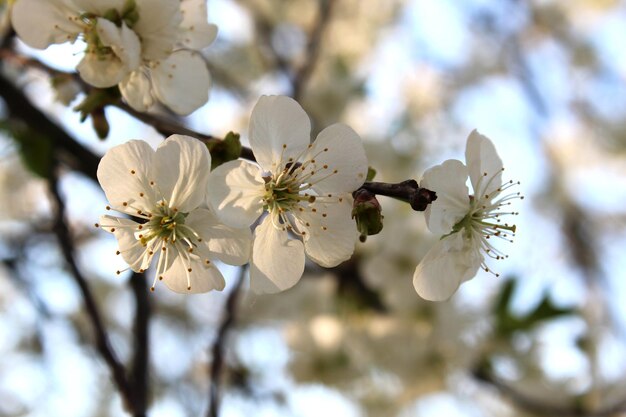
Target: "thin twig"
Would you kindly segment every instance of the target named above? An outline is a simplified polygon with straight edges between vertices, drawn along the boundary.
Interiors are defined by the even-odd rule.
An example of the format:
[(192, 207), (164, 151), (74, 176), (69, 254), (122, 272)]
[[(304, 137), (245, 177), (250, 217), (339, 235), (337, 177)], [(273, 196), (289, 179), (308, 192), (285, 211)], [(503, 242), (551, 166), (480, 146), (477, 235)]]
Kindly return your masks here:
[(41, 111), (33, 105), (23, 92), (0, 73), (0, 94), (5, 102), (11, 117), (20, 120), (28, 127), (38, 132), (52, 142), (54, 151), (54, 157), (70, 167), (97, 181), (96, 172), (100, 158), (79, 143)]
[(436, 193), (425, 188), (419, 187), (418, 183), (414, 180), (407, 180), (402, 182), (393, 184), (378, 182), (365, 182), (360, 188), (377, 195), (382, 195), (390, 197), (409, 203), (414, 210), (419, 211), (424, 211), (428, 205), (437, 199)]
[(227, 333), (234, 325), (236, 318), (237, 303), (247, 269), (245, 266), (242, 266), (236, 282), (227, 299), (224, 310), (224, 315), (215, 340), (212, 347), (212, 361), (210, 369), (209, 396), (209, 407), (207, 417), (218, 417), (220, 404), (221, 377), (224, 360), (224, 353), (226, 342)]
[(135, 319), (133, 328), (134, 342), (134, 354), (130, 376), (130, 380), (133, 392), (133, 404), (137, 415), (145, 415), (146, 413), (149, 388), (149, 324), (151, 313), (148, 286), (142, 273), (134, 272), (129, 281), (130, 286), (135, 299), (136, 307)]
[[(39, 129), (48, 137), (53, 140), (56, 149), (60, 149), (67, 160), (68, 165), (82, 172), (95, 180), (99, 158), (86, 148), (81, 145), (55, 124), (49, 120), (47, 116), (31, 104), (22, 92), (0, 74), (0, 93), (5, 99), (12, 115)], [(429, 203), (436, 198), (431, 191), (419, 187), (414, 180), (409, 180), (396, 184), (391, 184), (379, 182), (367, 182), (361, 187), (377, 195), (382, 195), (398, 199), (409, 203), (416, 211), (423, 211)], [(114, 105), (132, 116), (152, 126), (164, 135), (183, 134), (194, 137), (206, 143), (221, 140), (214, 136), (200, 133), (190, 129), (174, 121), (165, 120), (155, 115), (136, 111), (124, 103)], [(248, 160), (255, 161), (254, 153), (249, 147), (242, 147), (241, 157)]]
[[(114, 105), (118, 108), (137, 119), (155, 128), (160, 133), (166, 136), (177, 134), (188, 135), (207, 143), (218, 141), (223, 139), (210, 135), (201, 133), (188, 128), (172, 120), (166, 120), (154, 114), (140, 112), (135, 110), (126, 104), (120, 102)], [(254, 155), (251, 149), (246, 147), (242, 147), (241, 156), (242, 158), (254, 161), (255, 159)]]
[(53, 166), (50, 175), (50, 190), (56, 204), (56, 214), (53, 228), (59, 241), (59, 245), (65, 260), (70, 269), (71, 275), (78, 286), (85, 303), (85, 307), (96, 338), (96, 348), (111, 371), (113, 380), (121, 395), (125, 406), (133, 415), (139, 417), (144, 415), (135, 411), (131, 386), (126, 376), (126, 370), (117, 357), (112, 347), (99, 310), (87, 281), (77, 266), (74, 257), (74, 247), (65, 218), (65, 204), (60, 194), (57, 167)]
[(594, 411), (584, 409), (576, 399), (572, 399), (572, 406), (563, 405), (549, 404), (538, 399), (532, 398), (518, 391), (492, 375), (486, 370), (480, 367), (473, 371), (473, 376), (479, 381), (490, 385), (507, 398), (517, 407), (521, 409), (536, 415), (552, 417), (554, 416), (565, 417), (610, 417), (622, 413), (626, 411), (626, 401), (621, 401), (609, 407)]
[(301, 66), (296, 70), (295, 74), (292, 78), (292, 90), (291, 95), (296, 101), (300, 101), (306, 84), (313, 72), (319, 57), (322, 38), (328, 25), (335, 0), (318, 0), (319, 9), (317, 18), (310, 35), (308, 41), (304, 60)]

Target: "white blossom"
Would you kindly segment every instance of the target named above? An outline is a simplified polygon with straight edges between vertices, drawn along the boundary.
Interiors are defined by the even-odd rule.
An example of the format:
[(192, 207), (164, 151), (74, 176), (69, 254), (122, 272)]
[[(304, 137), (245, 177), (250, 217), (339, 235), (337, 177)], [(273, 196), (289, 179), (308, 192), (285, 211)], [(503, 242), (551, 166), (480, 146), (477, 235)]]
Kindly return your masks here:
[(123, 97), (135, 110), (146, 111), (158, 100), (179, 114), (189, 114), (207, 101), (211, 80), (206, 64), (197, 51), (209, 45), (216, 38), (217, 28), (206, 21), (206, 1), (199, 0), (18, 0), (12, 9), (12, 23), (19, 37), (26, 43), (35, 48), (44, 49), (50, 45), (81, 39), (87, 44), (84, 56), (76, 68), (87, 83), (99, 88), (118, 86)]
[(98, 225), (102, 229), (115, 235), (119, 244), (118, 252), (134, 271), (143, 272), (148, 268), (154, 257), (158, 258), (155, 279), (163, 280), (168, 287), (177, 292), (190, 292), (194, 293), (224, 289), (224, 280), (214, 261), (218, 260), (233, 265), (243, 265), (250, 259), (251, 233), (248, 227), (237, 229), (220, 224), (206, 205), (207, 183), (210, 167), (210, 155), (205, 145), (193, 138), (180, 135), (172, 135), (163, 142), (155, 152), (145, 141), (133, 140), (108, 150), (98, 166), (97, 176), (110, 204), (107, 208), (132, 216), (140, 221), (106, 215), (102, 216)]
[(364, 182), (367, 171), (367, 162), (361, 139), (351, 128), (342, 124), (335, 124), (325, 129), (310, 144), (310, 121), (303, 109), (292, 99), (282, 96), (263, 96), (252, 111), (249, 138), (258, 165), (242, 160), (232, 161), (218, 167), (209, 178), (210, 189), (209, 202), (220, 219), (229, 225), (242, 227), (254, 223), (265, 213), (255, 231), (250, 273), (252, 289), (258, 293), (274, 293), (291, 287), (301, 278), (305, 264), (305, 254), (320, 266), (331, 267), (351, 258), (358, 235), (355, 224), (351, 218), (352, 200), (351, 193)]
[[(518, 214), (507, 209), (512, 199), (521, 198), (520, 193), (506, 193), (509, 188), (518, 184), (511, 181), (502, 184), (503, 165), (491, 141), (474, 130), (468, 137), (465, 154), (467, 166), (458, 160), (449, 160), (426, 171), (421, 182), (421, 186), (436, 192), (438, 198), (426, 209), (425, 216), (428, 227), (432, 232), (442, 237), (424, 257), (415, 270), (413, 284), (418, 294), (427, 300), (440, 301), (447, 299), (457, 290), (461, 283), (474, 277), (480, 268), (488, 272), (494, 272), (486, 265), (485, 256), (498, 261), (506, 257), (491, 243), (494, 238), (511, 241), (516, 229), (515, 225), (502, 222), (501, 216)], [(470, 195), (466, 183), (469, 175), (474, 194)]]

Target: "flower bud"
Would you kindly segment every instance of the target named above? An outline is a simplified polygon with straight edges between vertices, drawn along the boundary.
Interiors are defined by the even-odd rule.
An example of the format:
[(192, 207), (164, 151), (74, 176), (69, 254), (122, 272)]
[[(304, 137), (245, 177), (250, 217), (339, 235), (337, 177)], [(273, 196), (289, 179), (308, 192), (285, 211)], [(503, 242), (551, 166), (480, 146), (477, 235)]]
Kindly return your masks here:
[(357, 228), (361, 235), (360, 238), (361, 242), (365, 241), (367, 236), (377, 234), (381, 231), (383, 227), (381, 206), (373, 193), (364, 189), (359, 189), (353, 194), (354, 198), (352, 213), (352, 218), (356, 220)]

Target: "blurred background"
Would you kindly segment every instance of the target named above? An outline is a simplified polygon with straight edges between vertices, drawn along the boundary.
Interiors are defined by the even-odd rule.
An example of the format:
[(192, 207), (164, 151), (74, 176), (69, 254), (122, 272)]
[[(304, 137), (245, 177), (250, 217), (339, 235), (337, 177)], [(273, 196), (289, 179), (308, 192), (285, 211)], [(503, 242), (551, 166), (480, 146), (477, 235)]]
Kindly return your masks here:
[[(258, 296), (237, 285), (240, 270), (224, 266), (227, 288), (223, 291), (191, 296), (172, 293), (163, 286), (149, 294), (150, 276), (115, 275), (123, 266), (113, 237), (92, 227), (108, 202), (89, 171), (89, 155), (100, 157), (109, 148), (135, 137), (157, 145), (164, 136), (113, 105), (104, 110), (111, 129), (107, 139), (99, 141), (91, 124), (71, 109), (73, 83), (52, 83), (54, 71), (73, 71), (84, 47), (79, 43), (34, 51), (11, 37), (5, 2), (1, 3), (3, 39), (0, 74), (76, 142), (59, 142), (57, 132), (32, 134), (36, 119), (9, 117), (14, 92), (3, 84), (0, 117), (0, 416), (127, 416), (87, 308), (97, 308), (118, 363), (125, 367), (148, 416), (204, 416), (209, 408), (209, 389), (219, 380), (220, 416), (340, 416), (345, 417), (626, 415), (626, 49), (626, 3), (618, 0), (208, 0), (209, 20), (220, 27), (217, 41), (204, 51), (214, 80), (208, 105), (180, 120), (158, 109), (147, 122), (162, 118), (216, 137), (240, 131), (245, 145), (250, 111), (262, 93), (295, 96), (312, 118), (314, 134), (336, 121), (348, 123), (363, 137), (377, 181), (396, 182), (421, 176), (424, 170), (449, 158), (463, 159), (466, 137), (475, 128), (492, 139), (506, 167), (505, 178), (519, 182), (524, 199), (515, 202), (516, 241), (499, 246), (510, 258), (490, 264), (500, 277), (481, 272), (446, 303), (421, 301), (411, 285), (414, 268), (436, 239), (427, 229), (422, 215), (405, 204), (381, 196), (385, 229), (358, 246), (353, 259), (329, 271), (310, 264), (297, 286), (278, 295)], [(88, 286), (94, 299), (86, 304), (81, 282)]]

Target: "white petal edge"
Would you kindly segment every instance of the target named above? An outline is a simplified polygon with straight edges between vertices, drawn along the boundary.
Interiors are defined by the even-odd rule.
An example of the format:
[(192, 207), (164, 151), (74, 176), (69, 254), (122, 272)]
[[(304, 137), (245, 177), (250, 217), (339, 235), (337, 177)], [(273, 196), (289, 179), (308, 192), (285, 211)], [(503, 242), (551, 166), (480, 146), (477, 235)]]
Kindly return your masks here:
[(144, 112), (150, 109), (154, 104), (154, 99), (151, 92), (151, 86), (150, 79), (147, 77), (142, 68), (141, 68), (130, 73), (118, 86), (123, 97), (132, 108), (140, 112)]
[(450, 298), (457, 290), (461, 283), (475, 276), (482, 262), (482, 257), (470, 240), (463, 238), (462, 233), (455, 233), (438, 241), (427, 253), (416, 268), (413, 278), (413, 285), (419, 296), (430, 301), (444, 301)]
[(153, 66), (152, 73), (153, 91), (158, 100), (178, 114), (183, 115), (188, 115), (202, 106), (208, 101), (211, 84), (211, 77), (205, 61), (198, 53), (185, 50), (181, 50), (172, 54), (166, 59)]
[(100, 218), (100, 223), (101, 229), (114, 235), (118, 242), (120, 254), (124, 260), (134, 272), (142, 272), (149, 267), (151, 258), (150, 256), (146, 256), (146, 248), (136, 239), (133, 231), (138, 224), (131, 220), (103, 214)]
[(316, 208), (315, 212), (307, 210), (299, 216), (300, 221), (307, 233), (304, 237), (304, 245), (307, 256), (319, 265), (328, 268), (336, 266), (350, 258), (354, 252), (355, 246), (359, 235), (355, 222), (351, 217), (352, 205), (352, 197), (348, 193), (342, 197), (342, 203), (319, 204), (315, 203), (310, 205), (311, 209)]
[(255, 238), (253, 246), (252, 259), (250, 270), (251, 290), (258, 294), (273, 293), (280, 292), (292, 287), (299, 281), (304, 271), (305, 259), (303, 243), (298, 240), (289, 239), (288, 234), (285, 230), (279, 230), (274, 227), (270, 213), (256, 229)]
[(227, 225), (238, 228), (248, 227), (254, 223), (263, 212), (263, 203), (262, 199), (265, 192), (265, 183), (262, 178), (260, 168), (252, 163), (241, 160), (227, 162), (217, 167), (209, 176), (207, 194), (207, 198), (209, 205), (218, 218)]
[(139, 15), (139, 19), (133, 27), (142, 39), (142, 57), (147, 60), (157, 60), (166, 59), (172, 52), (178, 37), (179, 26), (182, 21), (180, 10), (179, 2), (167, 0), (135, 0)]
[(215, 39), (217, 35), (218, 29), (216, 25), (207, 22), (207, 4), (206, 0), (182, 0), (180, 4), (183, 20), (181, 24), (181, 40), (187, 49), (191, 49), (200, 50), (210, 45)]
[(451, 232), (454, 226), (469, 212), (470, 204), (468, 188), (466, 184), (467, 180), (467, 169), (463, 163), (457, 160), (450, 159), (425, 171), (420, 186), (436, 192), (438, 198), (428, 206), (425, 212), (425, 217), (429, 230), (434, 233), (439, 235), (443, 235)]
[(211, 158), (208, 150), (205, 144), (198, 140), (189, 136), (181, 135), (172, 135), (159, 145), (154, 156), (153, 173), (158, 189), (166, 200), (169, 207), (174, 208), (187, 214), (205, 202), (207, 182), (210, 170)]
[(474, 192), (477, 197), (482, 198), (500, 187), (502, 183), (502, 172), (503, 164), (492, 142), (485, 136), (474, 130), (470, 134), (467, 140), (465, 156), (470, 178)]
[[(175, 258), (169, 267), (163, 274), (163, 281), (169, 289), (175, 292), (187, 294), (194, 293), (203, 293), (214, 290), (222, 291), (226, 284), (223, 276), (216, 266), (212, 262), (209, 266), (204, 265), (200, 259), (193, 256), (191, 262), (184, 256), (180, 253), (174, 254)], [(183, 252), (186, 249), (182, 248)]]
[(258, 101), (252, 111), (250, 123), (249, 140), (255, 158), (264, 171), (275, 173), (279, 172), (287, 163), (292, 162), (289, 158), (295, 159), (307, 149), (310, 143), (310, 133), (311, 127), (309, 117), (299, 104), (291, 98), (284, 96), (262, 96)]
[(200, 235), (203, 240), (199, 245), (203, 245), (210, 254), (212, 258), (216, 258), (225, 263), (238, 266), (246, 264), (249, 261), (252, 247), (252, 233), (249, 227), (241, 228), (233, 228), (220, 223), (213, 213), (207, 209), (199, 208), (190, 213), (186, 219), (185, 224), (187, 225)]
[(44, 49), (53, 44), (58, 44), (75, 40), (77, 35), (82, 32), (83, 28), (78, 17), (79, 11), (67, 6), (67, 2), (60, 0), (20, 0), (13, 3), (11, 14), (11, 21), (20, 39), (30, 46), (39, 49)]
[[(97, 172), (97, 178), (108, 200), (114, 208), (133, 214), (138, 210), (151, 211), (156, 203), (153, 187), (150, 186), (152, 163), (155, 152), (144, 140), (132, 140), (123, 144), (113, 147), (104, 155), (99, 164)], [(122, 206), (125, 201), (128, 206)]]
[(311, 167), (317, 172), (308, 180), (315, 184), (314, 188), (322, 194), (339, 192), (340, 193), (352, 192), (361, 186), (365, 181), (368, 169), (368, 163), (362, 141), (358, 134), (347, 125), (338, 123), (330, 126), (323, 130), (317, 137), (307, 155), (303, 158), (303, 162), (307, 160), (315, 160)]

